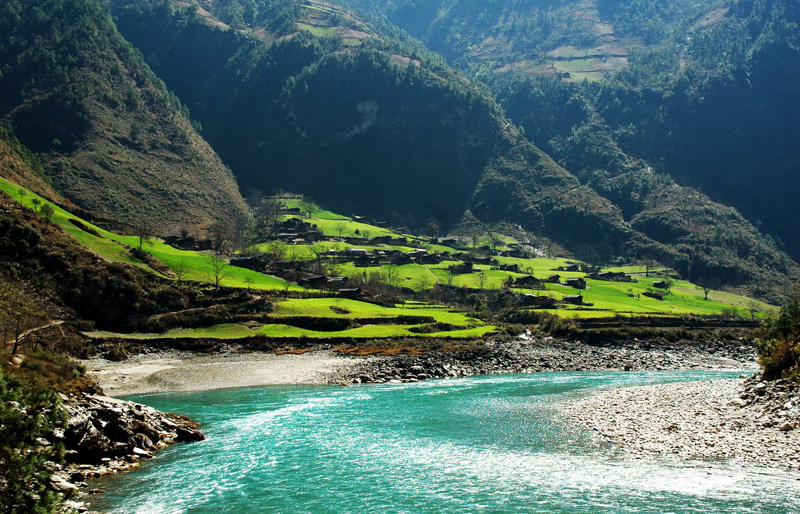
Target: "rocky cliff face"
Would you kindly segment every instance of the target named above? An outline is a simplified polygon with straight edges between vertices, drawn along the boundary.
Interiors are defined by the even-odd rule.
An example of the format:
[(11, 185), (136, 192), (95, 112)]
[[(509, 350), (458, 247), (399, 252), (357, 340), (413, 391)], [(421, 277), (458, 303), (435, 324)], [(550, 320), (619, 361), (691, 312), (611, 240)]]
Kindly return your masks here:
[[(100, 395), (84, 394), (70, 396), (62, 395), (63, 406), (69, 418), (66, 432), (55, 435), (63, 439), (66, 450), (67, 464), (53, 474), (50, 480), (52, 488), (69, 496), (87, 492), (92, 493), (86, 479), (130, 469), (136, 467), (142, 459), (152, 458), (154, 452), (176, 442), (189, 442), (205, 440), (204, 436), (198, 429), (198, 424), (184, 416), (165, 413), (144, 405)], [(81, 501), (67, 501), (66, 508), (82, 511), (87, 509)]]

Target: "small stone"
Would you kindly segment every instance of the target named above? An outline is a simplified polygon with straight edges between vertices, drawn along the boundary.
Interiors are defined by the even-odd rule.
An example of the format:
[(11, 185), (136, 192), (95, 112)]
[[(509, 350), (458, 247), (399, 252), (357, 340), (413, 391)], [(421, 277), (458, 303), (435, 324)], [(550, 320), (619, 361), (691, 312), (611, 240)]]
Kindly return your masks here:
[(58, 475), (54, 475), (49, 478), (51, 486), (54, 490), (62, 492), (77, 491), (79, 487), (67, 481)]
[(134, 455), (142, 457), (149, 458), (152, 456), (149, 452), (143, 449), (138, 447), (134, 447), (132, 451)]

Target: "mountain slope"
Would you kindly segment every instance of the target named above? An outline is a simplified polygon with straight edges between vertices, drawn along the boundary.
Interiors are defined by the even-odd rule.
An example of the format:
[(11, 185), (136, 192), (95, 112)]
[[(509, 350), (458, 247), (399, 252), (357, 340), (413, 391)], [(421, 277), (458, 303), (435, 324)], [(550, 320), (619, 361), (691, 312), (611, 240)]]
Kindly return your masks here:
[[(203, 124), (206, 137), (229, 163), (244, 187), (267, 192), (281, 188), (304, 191), (344, 212), (367, 213), (416, 228), (431, 223), (450, 229), (462, 218), (484, 222), (511, 221), (567, 247), (579, 257), (594, 261), (649, 258), (668, 263), (696, 280), (748, 285), (759, 293), (782, 288), (797, 267), (737, 213), (663, 176), (654, 182), (646, 164), (628, 156), (613, 141), (594, 150), (593, 130), (579, 131), (571, 141), (576, 159), (568, 160), (551, 145), (546, 146), (574, 176), (529, 142), (504, 116), (487, 92), (435, 59), (420, 58), (412, 48), (382, 32), (383, 25), (366, 23), (327, 4), (307, 3), (290, 12), (279, 32), (269, 30), (276, 22), (262, 11), (236, 20), (238, 31), (228, 25), (230, 12), (219, 7), (241, 4), (204, 2), (191, 6), (159, 0), (114, 0), (111, 8), (120, 29), (147, 57), (148, 61)], [(575, 114), (553, 103), (554, 126), (572, 131), (571, 117), (585, 121), (591, 103), (574, 104)], [(688, 233), (678, 238), (663, 226), (697, 217)], [(525, 131), (537, 139), (546, 132), (527, 122)], [(192, 58), (194, 47), (209, 49), (205, 59)], [(526, 121), (526, 113), (507, 106), (509, 112)], [(718, 237), (717, 233), (742, 234), (737, 238)], [(357, 28), (360, 38), (345, 38), (351, 33)], [(270, 6), (276, 2), (260, 1), (253, 5)]]
[[(514, 152), (517, 145), (532, 146), (510, 126), (488, 94), (439, 62), (415, 59), (414, 52), (395, 40), (368, 31), (357, 47), (341, 37), (317, 37), (296, 30), (279, 38), (257, 25), (241, 33), (226, 28), (225, 23), (199, 11), (163, 1), (140, 2), (118, 1), (111, 4), (120, 30), (136, 45), (203, 124), (206, 137), (233, 168), (243, 186), (268, 192), (280, 187), (304, 191), (341, 210), (366, 212), (418, 227), (433, 221), (446, 228), (456, 223), (465, 211), (475, 206), (487, 214), (487, 221), (499, 219), (501, 211), (483, 206), (483, 192), (472, 198), (488, 172), (507, 181), (514, 178), (527, 194), (574, 189), (577, 184), (571, 175), (538, 152)], [(197, 63), (187, 55), (197, 45), (209, 49), (209, 58)], [(590, 191), (575, 193), (586, 205), (604, 203)], [(603, 236), (589, 232), (575, 236), (589, 243)], [(298, 29), (309, 25), (303, 16), (297, 21)], [(530, 217), (523, 218), (526, 225), (541, 225)], [(317, 27), (322, 24), (314, 8)]]
[[(275, 17), (273, 8), (233, 18), (230, 8), (242, 2), (200, 2), (189, 6), (164, 0), (114, 0), (110, 5), (121, 32), (140, 49), (154, 68), (203, 123), (205, 135), (232, 168), (245, 189), (268, 192), (281, 188), (306, 192), (343, 212), (367, 213), (416, 228), (434, 222), (444, 228), (453, 228), (461, 218), (489, 223), (511, 220), (537, 235), (556, 241), (586, 260), (653, 259), (670, 264), (695, 279), (748, 285), (759, 293), (782, 288), (795, 266), (737, 213), (663, 176), (664, 185), (631, 208), (636, 186), (648, 168), (622, 153), (621, 168), (610, 172), (609, 185), (592, 177), (614, 159), (587, 167), (583, 160), (560, 162), (579, 173), (572, 175), (533, 145), (506, 118), (486, 91), (433, 58), (420, 57), (415, 49), (383, 31), (384, 25), (367, 23), (326, 3), (304, 3)], [(661, 225), (708, 212), (681, 241)], [(592, 155), (591, 138), (580, 136), (571, 142), (584, 149), (582, 159), (606, 159), (605, 155)], [(265, 7), (295, 3), (263, 1), (252, 4)], [(738, 239), (718, 237), (716, 233), (741, 233)], [(193, 49), (199, 47), (206, 49), (201, 60)], [(628, 174), (631, 162), (638, 171)], [(575, 106), (583, 117), (583, 105)]]
[(660, 42), (689, 20), (693, 20), (718, 0), (516, 0), (496, 1), (474, 0), (431, 0), (422, 2), (413, 0), (339, 0), (357, 11), (388, 19), (421, 40), (431, 49), (443, 55), (449, 63), (472, 74), (487, 77), (497, 74), (513, 73), (559, 75), (579, 80), (600, 78), (626, 65), (630, 54), (645, 46)]
[(16, 138), (38, 155), (57, 192), (82, 207), (127, 224), (149, 223), (159, 233), (177, 232), (181, 227), (200, 226), (216, 221), (242, 219), (247, 209), (230, 172), (204, 140), (194, 131), (178, 100), (149, 69), (136, 50), (119, 35), (105, 10), (94, 0), (9, 0), (0, 5), (0, 63), (0, 121), (11, 127)]
[[(800, 185), (797, 171), (800, 143), (796, 126), (800, 109), (796, 92), (800, 84), (800, 31), (797, 24), (800, 2), (735, 2), (722, 16), (690, 28), (688, 33), (638, 56), (628, 68), (610, 80), (595, 84), (573, 84), (543, 79), (519, 78), (511, 81), (497, 80), (495, 86), (506, 112), (525, 127), (526, 133), (578, 176), (589, 180), (586, 169), (616, 176), (621, 170), (619, 158), (598, 162), (596, 154), (620, 155), (625, 162), (643, 162), (659, 175), (673, 177), (678, 183), (701, 190), (716, 201), (736, 207), (750, 222), (777, 241), (769, 245), (785, 249), (796, 258), (800, 253), (797, 236), (800, 211), (793, 195)], [(754, 228), (736, 228), (738, 222), (729, 230), (754, 246), (759, 246), (748, 236)], [(596, 149), (588, 153), (576, 141), (589, 138)], [(601, 182), (593, 182), (600, 193), (606, 195)], [(618, 203), (626, 200), (611, 198)]]

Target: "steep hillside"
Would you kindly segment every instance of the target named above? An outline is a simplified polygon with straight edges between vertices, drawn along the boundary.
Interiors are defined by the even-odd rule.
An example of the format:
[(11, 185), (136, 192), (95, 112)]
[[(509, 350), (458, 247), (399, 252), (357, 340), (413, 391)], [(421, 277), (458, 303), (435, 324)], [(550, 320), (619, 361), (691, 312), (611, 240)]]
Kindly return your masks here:
[(472, 74), (489, 77), (496, 73), (545, 74), (563, 76), (573, 80), (598, 79), (626, 65), (630, 53), (647, 45), (660, 42), (689, 20), (693, 20), (717, 0), (516, 0), (496, 1), (474, 0), (432, 0), (423, 2), (410, 0), (340, 0), (344, 4), (360, 12), (388, 19), (424, 42), (428, 47), (444, 56), (448, 62)]
[(0, 175), (35, 192), (40, 195), (62, 204), (64, 200), (59, 194), (53, 190), (48, 178), (45, 174), (42, 164), (38, 157), (22, 145), (17, 138), (10, 135), (6, 129), (0, 127)]
[(199, 226), (220, 220), (230, 221), (244, 217), (246, 208), (231, 174), (207, 143), (195, 132), (178, 100), (149, 69), (135, 49), (121, 37), (106, 13), (96, 0), (9, 0), (0, 4), (0, 122), (9, 126), (22, 143), (36, 153), (54, 189), (79, 206), (132, 225), (145, 222), (161, 233), (176, 232), (184, 226)]
[[(800, 214), (794, 193), (800, 185), (796, 171), (800, 156), (800, 142), (796, 128), (800, 107), (797, 91), (800, 86), (800, 32), (796, 21), (800, 12), (797, 2), (735, 2), (724, 14), (694, 25), (686, 37), (678, 38), (639, 55), (628, 68), (609, 81), (596, 84), (573, 85), (557, 81), (522, 78), (509, 82), (498, 80), (495, 87), (508, 114), (526, 128), (525, 132), (573, 172), (592, 167), (615, 176), (619, 160), (593, 161), (576, 140), (588, 138), (627, 161), (645, 161), (656, 173), (673, 177), (681, 184), (695, 187), (720, 202), (737, 207), (748, 220), (777, 241), (773, 246), (786, 249), (795, 259), (800, 253), (796, 231)], [(735, 230), (744, 242), (753, 230)]]
[[(358, 47), (337, 34), (322, 38), (300, 31), (313, 22), (322, 27), (319, 8), (304, 3), (294, 32), (280, 36), (270, 33), (267, 21), (237, 32), (202, 8), (183, 8), (167, 1), (135, 2), (112, 2), (112, 9), (120, 29), (140, 50), (204, 125), (204, 134), (234, 170), (243, 186), (267, 192), (280, 188), (303, 191), (344, 212), (368, 213), (414, 228), (434, 222), (445, 229), (454, 226), (469, 209), (487, 222), (510, 217), (541, 235), (561, 241), (578, 250), (592, 248), (605, 258), (635, 236), (612, 206), (589, 189), (579, 188), (576, 179), (531, 145), (510, 125), (487, 93), (436, 60), (418, 59), (412, 47), (383, 35), (369, 36), (370, 26), (363, 29), (364, 38)], [(200, 62), (190, 57), (196, 47), (208, 48), (208, 57)], [(329, 25), (346, 15), (333, 11), (326, 19)], [(603, 230), (585, 230), (583, 223), (587, 220)], [(546, 222), (559, 217), (559, 223)]]

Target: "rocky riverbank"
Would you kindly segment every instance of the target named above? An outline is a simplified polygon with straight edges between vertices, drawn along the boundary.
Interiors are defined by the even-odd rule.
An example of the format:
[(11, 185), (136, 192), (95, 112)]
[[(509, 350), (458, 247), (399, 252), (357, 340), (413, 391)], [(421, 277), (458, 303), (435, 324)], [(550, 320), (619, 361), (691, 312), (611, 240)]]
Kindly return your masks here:
[[(525, 373), (551, 371), (605, 371), (740, 368), (754, 366), (754, 345), (747, 340), (703, 342), (654, 342), (634, 341), (604, 345), (558, 340), (551, 337), (538, 338), (525, 335), (517, 340), (480, 342), (461, 350), (438, 350), (416, 355), (356, 355), (343, 351), (337, 354), (324, 346), (305, 353), (276, 355), (231, 348), (221, 355), (198, 355), (183, 351), (155, 351), (118, 362), (97, 359), (84, 362), (91, 375), (107, 393), (118, 395), (161, 391), (198, 390), (259, 385), (393, 383), (497, 373)], [(180, 416), (162, 413), (149, 407), (104, 396), (84, 395), (63, 399), (70, 419), (69, 430), (63, 435), (71, 463), (54, 475), (53, 487), (60, 490), (90, 492), (85, 479), (127, 469), (152, 456), (152, 452), (173, 442), (199, 440), (204, 438), (192, 421)], [(68, 506), (80, 511), (85, 508), (79, 501)]]
[(650, 456), (675, 456), (683, 459), (732, 460), (772, 467), (800, 470), (800, 386), (790, 381), (761, 382), (756, 375), (748, 379), (694, 382), (612, 389), (567, 404), (564, 408), (566, 417), (592, 430), (599, 441), (612, 444), (629, 455), (641, 457)]
[(425, 379), (455, 377), (500, 373), (526, 373), (552, 371), (617, 371), (746, 368), (755, 366), (755, 351), (753, 343), (745, 340), (699, 343), (642, 342), (638, 341), (601, 345), (557, 340), (551, 337), (537, 338), (530, 337), (511, 341), (487, 342), (466, 351), (440, 351), (417, 355), (402, 355), (376, 358), (358, 362), (330, 379), (338, 382), (361, 383), (412, 382)]
[[(198, 424), (181, 415), (163, 413), (147, 406), (99, 395), (84, 394), (68, 396), (62, 395), (62, 405), (68, 417), (68, 427), (64, 433), (56, 435), (63, 440), (66, 451), (67, 464), (53, 474), (50, 480), (53, 489), (69, 495), (100, 492), (89, 489), (87, 479), (136, 467), (141, 460), (152, 458), (154, 452), (175, 442), (190, 442), (203, 440), (204, 436), (198, 429)], [(68, 509), (82, 512), (87, 509), (81, 501), (70, 500), (65, 504)]]

